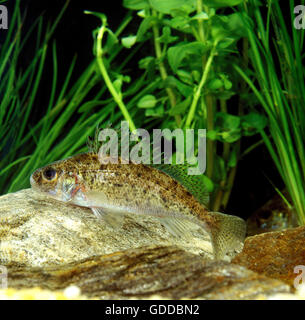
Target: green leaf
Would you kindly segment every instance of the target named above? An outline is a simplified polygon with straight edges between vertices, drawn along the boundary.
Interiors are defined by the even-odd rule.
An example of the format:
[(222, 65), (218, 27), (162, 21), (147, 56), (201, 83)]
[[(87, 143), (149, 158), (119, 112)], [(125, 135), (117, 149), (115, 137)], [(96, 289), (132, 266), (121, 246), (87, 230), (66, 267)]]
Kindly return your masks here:
[(138, 10), (137, 14), (139, 17), (144, 18), (146, 17), (146, 13), (144, 9), (139, 11)]
[(105, 51), (106, 49), (109, 53), (110, 52), (114, 45), (118, 43), (119, 41), (116, 35), (109, 29), (107, 29), (107, 34), (108, 32), (107, 39), (105, 46)]
[(175, 80), (175, 85), (179, 91), (183, 96), (187, 98), (188, 97), (193, 95), (193, 87), (191, 87), (185, 84), (174, 78)]
[(170, 26), (172, 28), (180, 31), (186, 33), (192, 33), (192, 31), (190, 23), (191, 19), (187, 16), (177, 16), (169, 20), (164, 20), (164, 24), (166, 24)]
[(233, 44), (242, 37), (247, 37), (247, 28), (244, 22), (244, 17), (243, 19), (240, 13), (234, 13), (229, 15), (217, 15), (213, 17), (211, 27), (212, 25), (211, 33), (214, 40), (215, 41), (219, 42), (218, 45), (219, 48), (227, 48)]
[(161, 105), (155, 108), (147, 109), (145, 111), (145, 116), (155, 117), (160, 118), (164, 116), (164, 109), (163, 105)]
[(211, 139), (212, 140), (216, 140), (217, 138), (217, 131), (213, 130), (208, 130), (207, 133), (207, 138)]
[(127, 48), (131, 48), (136, 42), (137, 41), (137, 37), (133, 35), (130, 36), (122, 38), (122, 45)]
[(190, 6), (194, 8), (195, 11), (196, 0), (149, 0), (149, 2), (152, 8), (162, 13), (166, 14), (170, 14), (172, 10), (182, 8), (180, 7), (186, 6)]
[(204, 4), (210, 7), (216, 8), (225, 7), (235, 6), (239, 4), (244, 2), (246, 0), (205, 0)]
[[(212, 25), (211, 32), (212, 36), (214, 40), (215, 41), (219, 42), (224, 40), (229, 35), (229, 31), (223, 27), (220, 23), (215, 23)], [(218, 45), (219, 47), (219, 44)]]
[[(165, 129), (169, 129), (171, 131), (175, 130), (177, 127), (175, 120), (172, 119), (174, 118), (168, 118), (166, 119), (165, 120), (165, 121), (161, 123), (161, 130)], [(172, 139), (169, 137), (171, 137), (171, 133), (169, 131), (169, 136), (165, 133), (168, 131), (165, 131), (164, 138), (168, 140)]]
[(151, 56), (148, 56), (144, 58), (139, 61), (139, 68), (142, 69), (147, 69), (151, 67), (155, 62), (155, 58)]
[(203, 180), (208, 192), (212, 192), (214, 188), (214, 184), (212, 180), (208, 177), (204, 175), (202, 175), (202, 180)]
[(118, 77), (113, 83), (113, 85), (117, 92), (119, 93), (121, 92), (121, 88), (123, 83), (123, 81), (122, 77)]
[(226, 113), (222, 112), (218, 112), (216, 115), (216, 119), (215, 124), (216, 122), (216, 127), (220, 128), (224, 130), (230, 130), (238, 128), (240, 125), (241, 120), (240, 117), (236, 116)]
[(203, 12), (199, 13), (195, 15), (192, 17), (191, 18), (192, 20), (196, 19), (194, 20), (208, 20), (209, 18), (208, 14), (206, 12)]
[(215, 129), (218, 133), (218, 137), (224, 141), (227, 142), (231, 143), (237, 141), (241, 136), (241, 129), (240, 125), (241, 121), (240, 117), (228, 114), (229, 113), (218, 112), (216, 115), (215, 125)]
[(225, 90), (230, 90), (232, 87), (232, 82), (228, 79), (228, 75), (223, 73), (220, 73), (218, 74), (221, 79), (223, 83), (223, 85)]
[(176, 72), (179, 67), (184, 59), (191, 56), (192, 55), (196, 55), (200, 57), (209, 49), (202, 43), (200, 42), (192, 42), (190, 43), (184, 44), (180, 44), (176, 46), (170, 47), (167, 54), (168, 56), (168, 61), (173, 71)]
[(197, 70), (193, 70), (191, 73), (194, 80), (198, 83), (200, 82), (201, 76), (200, 72)]
[(215, 79), (210, 80), (207, 85), (208, 88), (212, 90), (217, 90), (223, 87), (223, 81), (219, 79), (215, 78)]
[(173, 42), (177, 40), (178, 38), (179, 40), (179, 38), (175, 36), (171, 36), (171, 31), (170, 27), (166, 26), (164, 27), (163, 27), (162, 31), (162, 35), (160, 36), (158, 40), (162, 43), (168, 44)]
[(123, 6), (129, 9), (136, 10), (140, 10), (145, 9), (149, 7), (149, 4), (148, 0), (123, 0)]
[(236, 167), (237, 163), (237, 148), (235, 148), (231, 151), (227, 165), (231, 168)]
[(192, 100), (192, 97), (190, 96), (181, 102), (177, 104), (171, 109), (170, 108), (169, 114), (173, 116), (174, 115), (178, 115), (184, 113), (190, 105)]
[(232, 143), (238, 141), (241, 137), (241, 130), (239, 129), (235, 130), (232, 130), (220, 133), (222, 138), (225, 142)]
[(137, 33), (137, 39), (138, 41), (142, 41), (145, 37), (147, 35), (147, 31), (151, 28), (153, 23), (158, 20), (155, 17), (149, 16), (145, 18), (144, 18), (140, 25), (138, 30)]
[(234, 43), (235, 43), (237, 39), (228, 37), (223, 38), (219, 43), (218, 42), (217, 48), (224, 49), (228, 48), (230, 46)]
[(247, 37), (248, 35), (247, 28), (244, 22), (244, 17), (243, 19), (240, 13), (235, 13), (228, 15), (228, 17), (229, 19), (227, 25), (229, 30), (232, 36), (232, 33), (240, 37)]
[(217, 92), (216, 94), (219, 99), (227, 100), (231, 98), (232, 96), (236, 94), (235, 92), (231, 91), (219, 91), (221, 92)]
[(177, 70), (177, 74), (180, 80), (187, 84), (192, 85), (193, 85), (193, 81), (191, 73), (186, 71), (182, 69), (178, 69), (180, 70)]
[(241, 125), (242, 125), (244, 135), (249, 136), (255, 134), (259, 131), (263, 130), (266, 126), (268, 122), (267, 118), (264, 115), (257, 113), (252, 112), (248, 114), (243, 116)]
[(215, 163), (216, 167), (215, 172), (216, 179), (214, 180), (219, 181), (224, 180), (226, 177), (226, 165), (224, 159), (216, 154), (215, 157)]
[(232, 87), (232, 82), (227, 79), (223, 79), (224, 84), (224, 88), (227, 90), (230, 90)]
[(228, 15), (217, 15), (211, 20), (213, 21), (211, 34), (216, 41), (221, 41), (217, 46), (221, 48), (225, 48), (229, 46), (236, 41), (242, 37), (247, 37), (248, 35), (246, 26), (242, 17), (240, 13), (235, 13)]
[(138, 108), (154, 108), (157, 102), (155, 96), (151, 95), (145, 95), (139, 100), (138, 105), (137, 103)]
[(162, 87), (165, 88), (175, 88), (186, 98), (193, 95), (193, 87), (191, 87), (179, 81), (179, 80), (172, 76), (168, 76), (164, 82), (163, 83)]

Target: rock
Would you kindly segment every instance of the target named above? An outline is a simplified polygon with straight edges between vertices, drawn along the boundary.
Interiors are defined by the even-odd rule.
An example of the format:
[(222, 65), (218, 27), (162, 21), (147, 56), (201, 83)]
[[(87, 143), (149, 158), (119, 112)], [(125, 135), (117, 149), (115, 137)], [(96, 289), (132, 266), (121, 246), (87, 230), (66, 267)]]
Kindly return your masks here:
[(5, 289), (0, 290), (0, 300), (86, 300), (88, 299), (80, 294), (80, 289), (75, 286), (71, 286), (62, 291), (53, 291), (45, 289), (45, 290), (38, 287), (27, 289), (15, 289), (11, 288)]
[[(296, 214), (293, 208), (290, 208), (280, 195), (276, 194), (274, 197), (267, 202), (260, 208), (253, 213), (247, 220), (247, 235), (252, 236), (261, 233), (269, 232), (273, 231), (277, 231), (298, 226), (296, 219)], [(286, 199), (290, 199), (287, 191), (282, 189), (282, 194)]]
[(249, 269), (272, 278), (279, 279), (293, 286), (295, 278), (301, 272), (294, 273), (294, 268), (299, 265), (303, 265), (305, 270), (305, 226), (276, 232), (270, 232), (246, 238), (243, 251), (234, 258), (232, 262), (244, 266)]
[(243, 267), (225, 262), (214, 262), (208, 261), (197, 255), (189, 253), (178, 247), (169, 247), (151, 246), (147, 247), (135, 248), (107, 255), (97, 256), (64, 265), (56, 265), (51, 267), (37, 268), (22, 267), (13, 265), (8, 266), (8, 282), (10, 287), (19, 289), (37, 287), (57, 292), (72, 285), (80, 288), (81, 294), (89, 298), (108, 299), (144, 299), (151, 298), (158, 299), (162, 298), (171, 299), (265, 299), (277, 293), (289, 293), (289, 286), (280, 281), (271, 279), (248, 270)]
[(8, 272), (8, 289), (0, 291), (4, 298), (13, 296), (22, 298), (30, 296), (39, 299), (40, 296), (63, 299), (66, 288), (80, 288), (79, 298), (118, 299), (142, 299), (147, 298), (164, 299), (267, 299), (277, 294), (290, 294), (290, 287), (283, 282), (260, 275), (241, 266), (223, 261), (212, 261), (213, 253), (210, 240), (203, 237), (194, 224), (193, 239), (178, 239), (172, 236), (158, 221), (151, 217), (126, 216), (122, 228), (115, 230), (96, 218), (89, 209), (73, 206), (59, 202), (28, 189), (0, 197), (0, 265), (5, 265)]
[(36, 192), (31, 189), (27, 189), (18, 192), (5, 195), (0, 197), (0, 264), (8, 264), (12, 263), (29, 266), (40, 266), (73, 262), (97, 255), (101, 255), (133, 248), (150, 245), (176, 245), (190, 252), (201, 255), (210, 260), (213, 258), (213, 250), (209, 239), (203, 237), (197, 226), (192, 224), (195, 228), (193, 234), (195, 239), (178, 239), (172, 236), (154, 217), (135, 216), (126, 216), (122, 228), (113, 229), (94, 216), (90, 209), (69, 205), (52, 199)]

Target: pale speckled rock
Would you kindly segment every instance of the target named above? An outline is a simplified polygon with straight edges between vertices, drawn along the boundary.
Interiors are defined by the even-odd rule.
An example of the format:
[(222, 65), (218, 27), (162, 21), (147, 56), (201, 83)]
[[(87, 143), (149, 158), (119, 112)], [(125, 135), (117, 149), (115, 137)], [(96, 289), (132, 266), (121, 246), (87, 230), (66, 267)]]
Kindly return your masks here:
[(190, 223), (194, 228), (194, 238), (190, 240), (174, 238), (154, 217), (126, 216), (122, 228), (113, 229), (94, 216), (90, 209), (73, 206), (51, 199), (30, 189), (26, 189), (18, 192), (5, 195), (0, 197), (0, 264), (8, 264), (12, 263), (29, 266), (40, 266), (73, 262), (97, 255), (101, 255), (132, 248), (150, 245), (176, 245), (192, 253), (201, 255), (208, 259), (212, 259), (212, 248), (209, 239), (204, 238), (196, 225)]
[(16, 289), (10, 288), (4, 289), (0, 289), (0, 300), (87, 300), (88, 298), (84, 296), (80, 295), (80, 289), (75, 286), (71, 286), (61, 291), (53, 291), (46, 289), (42, 289), (38, 287), (31, 288), (27, 289)]
[(271, 279), (240, 266), (221, 261), (210, 261), (212, 257), (212, 249), (208, 239), (204, 240), (194, 224), (194, 239), (189, 241), (172, 237), (162, 225), (152, 217), (132, 216), (126, 217), (122, 228), (115, 230), (96, 219), (89, 209), (72, 206), (50, 199), (29, 189), (0, 197), (0, 264), (7, 266), (9, 289), (0, 292), (0, 298), (14, 297), (18, 299), (29, 298), (65, 298), (65, 288), (75, 286), (81, 291), (75, 298), (122, 299), (266, 299), (277, 294), (290, 294), (290, 289), (288, 285), (276, 279)]

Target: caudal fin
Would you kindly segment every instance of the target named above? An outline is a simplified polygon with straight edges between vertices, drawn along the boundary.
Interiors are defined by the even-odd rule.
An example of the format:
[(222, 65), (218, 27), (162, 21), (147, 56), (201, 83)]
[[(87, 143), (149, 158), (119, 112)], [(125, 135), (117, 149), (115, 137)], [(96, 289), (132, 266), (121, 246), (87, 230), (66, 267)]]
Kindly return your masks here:
[(217, 212), (210, 212), (215, 217), (218, 227), (211, 230), (211, 235), (215, 258), (217, 260), (223, 259), (225, 255), (231, 256), (235, 253), (241, 251), (245, 237), (246, 233), (246, 224), (244, 220), (236, 216), (229, 215)]

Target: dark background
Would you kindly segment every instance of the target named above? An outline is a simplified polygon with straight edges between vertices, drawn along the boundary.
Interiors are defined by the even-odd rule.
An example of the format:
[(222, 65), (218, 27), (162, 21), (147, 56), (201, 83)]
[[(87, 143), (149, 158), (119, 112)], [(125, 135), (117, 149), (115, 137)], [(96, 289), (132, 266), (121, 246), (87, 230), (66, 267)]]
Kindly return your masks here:
[[(56, 39), (58, 55), (59, 82), (62, 81), (75, 54), (77, 54), (77, 62), (74, 74), (75, 81), (93, 58), (92, 50), (93, 44), (92, 31), (100, 25), (99, 19), (93, 16), (84, 14), (84, 10), (90, 10), (105, 13), (107, 16), (110, 29), (115, 30), (122, 20), (127, 12), (122, 5), (122, 1), (117, 0), (107, 1), (101, 1), (87, 0), (85, 1), (70, 1), (67, 9), (55, 32), (52, 40)], [(248, 218), (250, 214), (261, 206), (276, 193), (266, 176), (280, 189), (284, 187), (275, 167), (264, 145), (262, 145), (240, 160), (232, 194), (226, 212), (238, 215), (244, 218)], [(62, 0), (44, 1), (34, 0), (22, 0), (21, 3), (23, 12), (26, 16), (23, 28), (25, 33), (40, 15), (44, 15), (44, 22), (52, 22), (56, 19), (65, 2)], [(50, 72), (52, 72), (52, 62), (50, 53), (45, 64), (50, 66), (50, 70), (45, 71), (42, 81), (42, 89), (39, 96), (40, 106), (35, 116), (39, 118), (39, 114), (47, 103), (47, 99), (51, 82)], [(21, 64), (27, 65), (31, 59), (35, 45), (34, 40), (26, 48)], [(257, 136), (243, 139), (242, 146), (243, 150), (259, 139), (261, 137)], [(5, 4), (11, 13), (15, 1), (10, 0)], [(136, 73), (138, 68), (131, 68), (131, 72)], [(131, 29), (136, 26), (130, 26)]]

